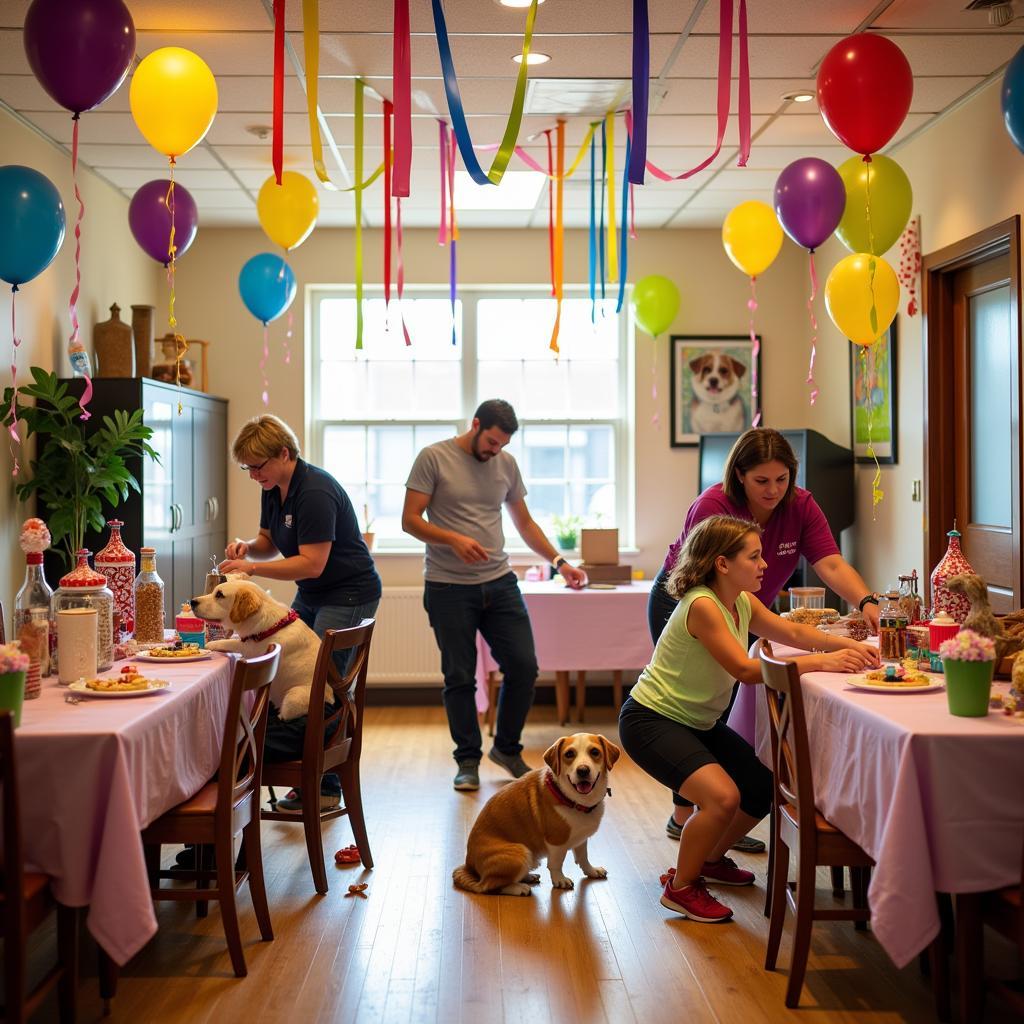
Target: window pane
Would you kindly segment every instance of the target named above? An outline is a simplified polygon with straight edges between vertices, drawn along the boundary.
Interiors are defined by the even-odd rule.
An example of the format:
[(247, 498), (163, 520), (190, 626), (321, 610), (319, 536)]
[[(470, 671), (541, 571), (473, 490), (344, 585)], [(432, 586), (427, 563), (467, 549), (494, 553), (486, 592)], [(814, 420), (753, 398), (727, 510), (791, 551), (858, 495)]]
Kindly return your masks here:
[(324, 431), (322, 464), (324, 469), (341, 482), (362, 483), (366, 480), (366, 429), (361, 426), (328, 426)]
[(479, 400), (494, 397), (501, 397), (512, 404), (519, 414), (526, 411), (523, 396), (523, 361), (515, 361), (501, 361), (479, 362), (477, 368), (477, 393)]
[(565, 479), (566, 434), (565, 427), (532, 426), (524, 429), (525, 464), (522, 468), (523, 476), (530, 481), (542, 478)]
[(568, 379), (567, 394), (572, 416), (585, 418), (589, 417), (616, 418), (619, 414), (619, 364), (615, 362), (593, 361), (570, 361), (568, 367)]
[(429, 417), (459, 415), (461, 403), (461, 365), (457, 362), (433, 361), (416, 361), (413, 365), (415, 372), (414, 377), (415, 385), (410, 407), (416, 416)]
[(530, 361), (523, 364), (523, 382), (524, 386), (521, 415), (530, 418), (562, 418), (566, 415), (568, 404), (568, 367), (565, 362), (558, 362), (550, 359), (545, 361)]
[(360, 418), (366, 413), (366, 363), (326, 361), (320, 363), (320, 412), (322, 417), (326, 419)]
[(479, 359), (522, 359), (554, 361), (549, 345), (557, 306), (553, 299), (502, 299), (480, 299), (477, 304), (477, 350)]

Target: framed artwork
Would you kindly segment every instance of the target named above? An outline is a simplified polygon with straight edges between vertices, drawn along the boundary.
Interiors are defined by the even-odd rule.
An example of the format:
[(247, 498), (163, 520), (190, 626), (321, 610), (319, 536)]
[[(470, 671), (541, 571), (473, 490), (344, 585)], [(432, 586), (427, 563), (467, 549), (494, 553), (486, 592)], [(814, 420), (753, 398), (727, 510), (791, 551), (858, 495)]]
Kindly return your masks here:
[(897, 328), (895, 319), (888, 331), (872, 346), (862, 352), (861, 347), (851, 344), (851, 432), (855, 461), (859, 463), (873, 463), (874, 459), (868, 454), (870, 421), (870, 442), (880, 464), (897, 464)]
[[(748, 335), (728, 336), (701, 335), (687, 336), (672, 335), (671, 342), (670, 440), (673, 447), (697, 446), (702, 434), (725, 432), (741, 433), (752, 425), (753, 343)], [(760, 404), (763, 383), (758, 356), (757, 375)]]

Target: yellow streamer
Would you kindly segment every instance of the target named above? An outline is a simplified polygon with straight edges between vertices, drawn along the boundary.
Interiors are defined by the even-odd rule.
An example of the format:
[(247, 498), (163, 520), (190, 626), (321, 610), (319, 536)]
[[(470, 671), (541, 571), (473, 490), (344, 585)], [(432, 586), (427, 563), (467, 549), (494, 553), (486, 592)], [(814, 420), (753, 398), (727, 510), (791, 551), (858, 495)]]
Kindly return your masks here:
[(564, 193), (565, 121), (560, 119), (557, 123), (557, 159), (555, 232), (554, 245), (554, 284), (556, 303), (556, 317), (550, 342), (548, 347), (557, 354), (559, 350), (558, 340), (563, 296), (564, 266)]
[(614, 157), (614, 112), (608, 112), (605, 117), (607, 146), (606, 147), (606, 166), (605, 170), (607, 182), (607, 256), (608, 282), (617, 282), (618, 274), (615, 202), (616, 180)]

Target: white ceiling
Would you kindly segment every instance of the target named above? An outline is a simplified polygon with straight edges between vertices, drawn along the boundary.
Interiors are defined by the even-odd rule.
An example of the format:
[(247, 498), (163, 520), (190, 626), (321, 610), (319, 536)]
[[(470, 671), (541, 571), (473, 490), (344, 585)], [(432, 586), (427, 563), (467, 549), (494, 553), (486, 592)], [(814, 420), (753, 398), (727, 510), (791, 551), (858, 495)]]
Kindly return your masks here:
[[(816, 67), (833, 44), (846, 35), (868, 29), (890, 36), (906, 53), (916, 78), (912, 109), (895, 142), (919, 130), (1001, 70), (1024, 41), (1024, 19), (991, 29), (985, 11), (964, 11), (969, 0), (749, 0), (753, 149), (747, 169), (737, 169), (736, 97), (723, 152), (707, 170), (683, 183), (649, 182), (635, 191), (638, 227), (719, 226), (726, 211), (745, 198), (769, 198), (776, 176), (791, 160), (814, 154), (837, 165), (849, 156), (825, 128), (814, 102), (794, 105), (781, 97), (796, 90), (813, 90)], [(205, 226), (256, 225), (255, 195), (271, 170), (270, 136), (261, 142), (249, 129), (271, 125), (273, 38), (270, 0), (127, 0), (135, 21), (139, 58), (164, 45), (185, 45), (206, 60), (218, 80), (220, 110), (204, 142), (179, 160), (176, 177), (194, 195)], [(652, 92), (648, 159), (674, 174), (700, 161), (711, 151), (715, 137), (718, 7), (714, 0), (650, 0)], [(330, 173), (339, 184), (349, 184), (353, 160), (352, 80), (359, 75), (380, 95), (391, 99), (392, 5), (388, 0), (321, 0), (320, 105), (335, 145), (324, 139)], [(500, 6), (496, 0), (446, 0), (445, 12), (472, 136), (479, 145), (499, 141), (510, 105), (517, 67), (509, 58), (520, 49), (526, 12)], [(557, 80), (597, 78), (628, 81), (631, 74), (631, 1), (627, 0), (545, 0), (538, 12), (533, 49), (550, 54), (551, 62), (530, 68), (530, 80), (550, 79), (557, 98)], [(402, 203), (406, 226), (436, 227), (438, 216), (437, 115), (447, 113), (429, 0), (411, 0), (414, 158), (410, 198)], [(165, 160), (145, 143), (129, 114), (127, 81), (100, 109), (82, 115), (80, 158), (126, 195), (167, 169)], [(0, 102), (59, 146), (70, 146), (72, 122), (33, 79), (20, 38), (29, 0), (4, 0), (0, 6)], [(302, 80), (289, 62), (285, 93), (285, 164), (313, 178)], [(459, 218), (463, 227), (546, 227), (547, 195), (542, 192), (534, 211), (468, 211)], [(320, 190), (322, 226), (351, 226), (354, 221), (352, 194)], [(585, 228), (589, 220), (589, 188), (583, 168), (566, 192), (566, 225)], [(542, 130), (554, 126), (553, 115), (526, 114), (519, 141), (542, 163), (547, 159)], [(369, 98), (365, 167), (375, 168), (381, 151), (381, 105)], [(291, 58), (303, 66), (301, 4), (293, 0), (286, 15)], [(364, 196), (364, 224), (382, 225), (382, 184), (378, 181)], [(576, 152), (590, 118), (575, 117), (566, 128), (567, 159)], [(624, 159), (624, 129), (617, 121), (616, 168)], [(510, 170), (526, 170), (514, 157)]]

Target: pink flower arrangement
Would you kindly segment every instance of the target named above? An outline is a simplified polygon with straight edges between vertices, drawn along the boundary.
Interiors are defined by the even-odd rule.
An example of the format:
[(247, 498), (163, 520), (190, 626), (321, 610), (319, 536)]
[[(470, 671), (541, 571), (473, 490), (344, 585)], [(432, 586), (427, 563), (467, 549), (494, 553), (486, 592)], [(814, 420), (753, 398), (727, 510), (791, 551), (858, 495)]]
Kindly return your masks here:
[(0, 644), (0, 674), (28, 671), (30, 662), (29, 655), (23, 652), (17, 644)]
[(950, 660), (976, 662), (986, 662), (995, 660), (995, 645), (993, 640), (969, 629), (965, 629), (960, 631), (953, 637), (942, 642), (940, 646), (940, 655), (945, 660)]
[(20, 547), (26, 553), (39, 553), (49, 549), (51, 542), (51, 535), (44, 521), (34, 517), (26, 520), (23, 525), (19, 540)]

